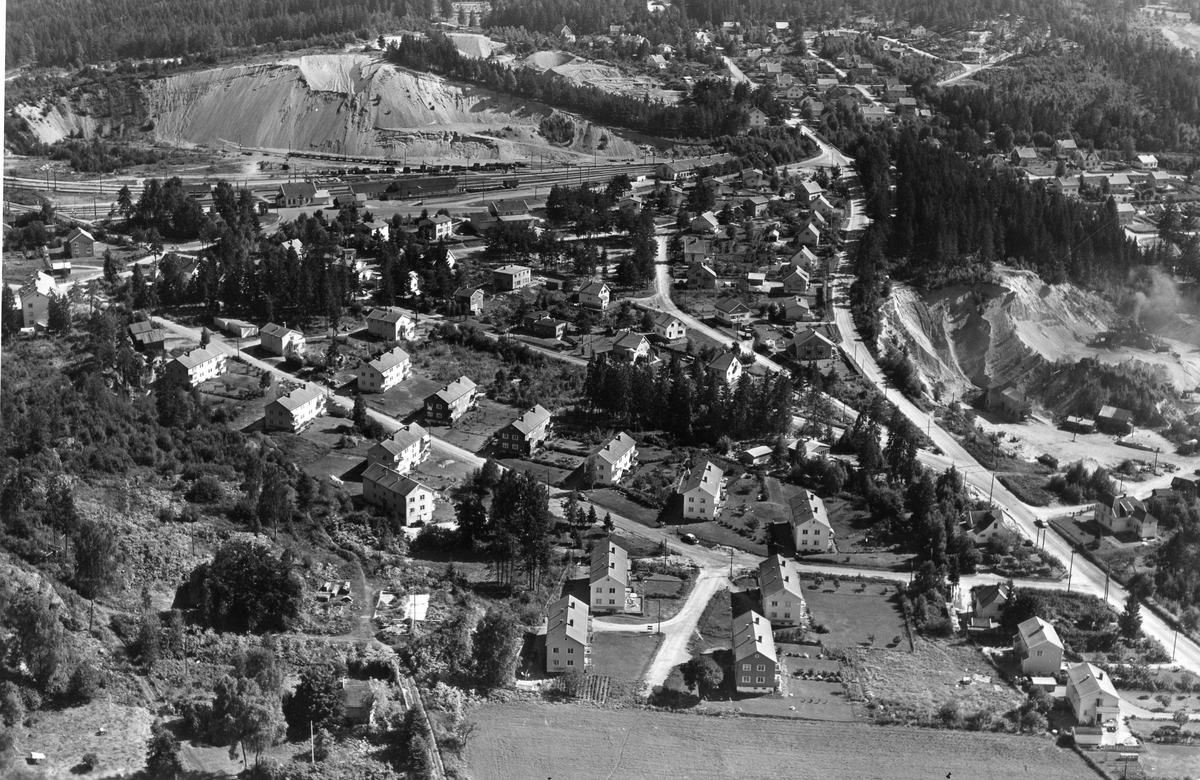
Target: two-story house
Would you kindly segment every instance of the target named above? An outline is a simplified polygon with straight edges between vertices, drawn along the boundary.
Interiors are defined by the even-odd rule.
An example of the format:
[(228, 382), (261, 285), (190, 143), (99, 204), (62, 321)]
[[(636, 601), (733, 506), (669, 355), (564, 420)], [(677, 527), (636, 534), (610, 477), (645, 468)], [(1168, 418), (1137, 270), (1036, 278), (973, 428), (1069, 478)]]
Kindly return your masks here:
[(629, 583), (629, 569), (628, 552), (622, 547), (610, 541), (596, 546), (592, 553), (589, 577), (590, 608), (592, 612), (621, 612), (625, 610), (626, 593)]
[(638, 462), (638, 454), (636, 442), (628, 433), (622, 432), (612, 437), (593, 453), (592, 458), (597, 470), (597, 483), (602, 484), (617, 484)]
[(165, 370), (167, 375), (181, 382), (188, 388), (194, 388), (206, 381), (214, 379), (224, 373), (226, 368), (227, 355), (214, 349), (199, 348), (177, 357), (168, 362)]
[(368, 333), (384, 341), (415, 340), (415, 321), (401, 309), (397, 307), (373, 308), (368, 314), (366, 320)]
[(402, 382), (412, 374), (410, 355), (400, 348), (396, 347), (368, 362), (364, 362), (358, 369), (357, 384), (359, 392), (382, 393)]
[(552, 413), (540, 405), (536, 405), (496, 433), (496, 439), (500, 449), (512, 453), (529, 454), (542, 446), (552, 430)]
[(1005, 607), (1008, 601), (1008, 595), (1006, 589), (1001, 583), (975, 587), (971, 593), (971, 612), (973, 617), (997, 622), (1002, 618)]
[(132, 322), (128, 327), (128, 332), (132, 341), (134, 348), (140, 351), (160, 351), (164, 349), (167, 333), (164, 329), (158, 328), (150, 321)]
[(823, 500), (808, 490), (803, 490), (789, 501), (790, 516), (789, 521), (796, 550), (798, 554), (813, 553), (826, 553), (834, 547), (834, 533)]
[(692, 263), (689, 267), (687, 274), (687, 281), (689, 288), (696, 289), (716, 289), (719, 283), (719, 279), (714, 269), (706, 263), (697, 261)]
[(580, 307), (603, 311), (608, 308), (611, 298), (611, 290), (605, 282), (592, 282), (580, 288), (578, 295)]
[(960, 526), (967, 537), (975, 546), (982, 546), (987, 544), (991, 539), (1005, 536), (1008, 532), (1004, 527), (1001, 512), (995, 509), (986, 509), (966, 512)]
[(726, 352), (716, 357), (706, 368), (711, 373), (717, 377), (721, 382), (729, 386), (736, 385), (743, 373), (743, 368), (738, 356), (731, 352)]
[(1070, 664), (1067, 673), (1066, 698), (1079, 724), (1101, 725), (1110, 720), (1121, 722), (1120, 698), (1112, 681), (1111, 676), (1089, 663)]
[(715, 519), (723, 508), (725, 495), (723, 471), (710, 461), (705, 461), (693, 468), (688, 477), (682, 484), (679, 490), (683, 505), (683, 514), (685, 518)]
[(518, 265), (509, 265), (493, 270), (493, 284), (496, 291), (515, 291), (530, 285), (532, 281), (532, 269)]
[(551, 604), (548, 611), (545, 638), (545, 669), (547, 673), (561, 673), (574, 670), (583, 671), (588, 664), (589, 644), (589, 626), (590, 618), (588, 605), (568, 594)]
[(816, 328), (807, 327), (797, 333), (786, 349), (795, 360), (806, 362), (812, 361), (829, 360), (835, 356), (838, 348), (832, 341)]
[(802, 295), (807, 293), (810, 285), (810, 276), (805, 270), (798, 268), (794, 268), (782, 278), (783, 292), (787, 295)]
[(68, 234), (64, 240), (63, 246), (65, 255), (70, 258), (89, 258), (95, 256), (95, 238), (87, 231), (75, 226)]
[(265, 430), (280, 430), (298, 433), (326, 412), (326, 396), (320, 390), (305, 387), (294, 391), (267, 404), (265, 411)]
[(628, 361), (633, 362), (647, 357), (650, 353), (650, 344), (644, 335), (630, 331), (620, 331), (613, 336), (612, 349), (614, 355)]
[(448, 425), (452, 424), (476, 406), (477, 397), (477, 385), (469, 378), (462, 376), (425, 399), (424, 406), (426, 420), (431, 423)]
[(1135, 497), (1125, 494), (1119, 496), (1103, 493), (1095, 503), (1095, 519), (1099, 525), (1114, 534), (1130, 534), (1139, 539), (1150, 539), (1157, 536), (1158, 524), (1157, 518), (1148, 512), (1142, 501)]
[(736, 691), (740, 693), (772, 693), (778, 688), (778, 659), (770, 623), (761, 615), (752, 610), (734, 617), (732, 624), (733, 664)]
[(274, 323), (269, 323), (260, 329), (260, 342), (263, 349), (272, 354), (283, 357), (301, 354), (305, 351), (305, 340), (303, 334), (296, 330)]
[(1013, 638), (1013, 651), (1019, 663), (1023, 674), (1031, 676), (1053, 676), (1059, 672), (1062, 662), (1064, 647), (1053, 625), (1038, 617), (1032, 617), (1019, 624), (1017, 632)]
[(687, 328), (681, 320), (673, 315), (663, 312), (657, 312), (652, 315), (652, 333), (668, 341), (676, 341), (684, 339), (687, 333)]
[(425, 429), (415, 423), (410, 423), (399, 430), (391, 437), (376, 443), (368, 450), (367, 457), (368, 464), (381, 464), (400, 474), (406, 474), (429, 457), (431, 449), (431, 436)]
[(460, 312), (464, 314), (476, 315), (480, 313), (484, 297), (484, 294), (481, 288), (468, 286), (457, 289), (454, 293), (454, 298), (456, 303), (459, 307)]
[(435, 241), (450, 237), (453, 232), (453, 220), (447, 215), (437, 214), (418, 221), (418, 230), (420, 235), (427, 240), (431, 241)]
[(379, 463), (373, 463), (363, 472), (363, 500), (390, 511), (407, 526), (431, 521), (434, 507), (434, 490)]
[(762, 612), (773, 628), (793, 627), (802, 623), (805, 612), (805, 601), (801, 587), (798, 567), (796, 563), (779, 555), (773, 555), (761, 562), (758, 568), (758, 581), (762, 604)]

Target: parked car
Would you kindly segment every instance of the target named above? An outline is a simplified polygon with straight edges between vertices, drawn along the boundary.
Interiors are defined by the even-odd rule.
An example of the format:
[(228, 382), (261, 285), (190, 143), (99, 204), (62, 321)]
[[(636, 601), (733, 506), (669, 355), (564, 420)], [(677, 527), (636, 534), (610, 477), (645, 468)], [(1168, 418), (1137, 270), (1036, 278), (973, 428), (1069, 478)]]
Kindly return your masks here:
[(698, 544), (698, 540), (696, 536), (690, 533), (686, 534), (682, 534), (681, 538), (684, 543), (693, 545)]

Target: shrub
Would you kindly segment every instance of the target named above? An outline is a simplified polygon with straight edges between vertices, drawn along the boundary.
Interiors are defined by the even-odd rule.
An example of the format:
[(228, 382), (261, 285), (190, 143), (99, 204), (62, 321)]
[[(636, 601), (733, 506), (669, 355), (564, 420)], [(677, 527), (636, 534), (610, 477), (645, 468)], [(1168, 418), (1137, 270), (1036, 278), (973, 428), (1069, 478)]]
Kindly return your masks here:
[(190, 487), (185, 496), (189, 502), (204, 504), (210, 504), (219, 502), (224, 494), (222, 488), (216, 477), (211, 475), (205, 475), (200, 478)]
[(96, 768), (100, 763), (99, 758), (95, 752), (88, 752), (83, 755), (80, 762), (80, 766), (84, 772), (89, 772)]

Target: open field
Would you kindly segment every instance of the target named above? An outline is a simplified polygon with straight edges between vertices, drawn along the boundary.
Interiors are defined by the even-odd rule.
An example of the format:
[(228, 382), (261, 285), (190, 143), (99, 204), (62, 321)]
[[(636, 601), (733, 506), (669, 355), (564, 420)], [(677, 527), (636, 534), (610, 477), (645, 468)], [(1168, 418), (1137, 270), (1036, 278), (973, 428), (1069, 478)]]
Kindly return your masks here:
[(591, 670), (593, 674), (612, 677), (626, 682), (639, 682), (642, 678), (661, 642), (661, 635), (645, 632), (634, 634), (603, 633), (599, 631), (593, 635), (592, 646), (592, 665)]
[[(60, 710), (44, 710), (32, 715), (29, 728), (19, 727), (14, 731), (18, 753), (41, 752), (47, 756), (40, 769), (45, 777), (58, 778), (78, 776), (77, 766), (85, 753), (94, 752), (101, 761), (92, 776), (123, 775), (139, 771), (145, 764), (145, 746), (150, 735), (151, 714), (146, 709), (116, 705), (96, 701), (88, 705)], [(99, 734), (101, 727), (107, 731), (103, 735)]]
[[(908, 717), (919, 719), (933, 716), (944, 703), (955, 700), (964, 716), (986, 708), (998, 716), (1019, 705), (1025, 697), (1004, 682), (979, 649), (959, 639), (941, 640), (918, 639), (913, 652), (888, 652), (872, 649), (856, 649), (849, 651), (849, 662), (857, 676), (857, 683), (851, 683), (851, 694), (860, 693), (854, 689), (861, 686), (861, 693), (880, 703), (892, 715), (902, 719)], [(969, 684), (962, 684), (963, 678), (973, 678)]]
[(1052, 741), (1006, 735), (873, 726), (856, 723), (823, 723), (743, 718), (719, 718), (626, 710), (612, 711), (579, 706), (523, 703), (485, 706), (474, 714), (478, 729), (466, 752), (469, 773), (478, 780), (552, 777), (556, 780), (583, 778), (659, 779), (665, 776), (682, 779), (787, 777), (799, 780), (925, 780), (947, 776), (977, 780), (1009, 780), (1037, 775), (1062, 780), (1091, 779), (1096, 776), (1073, 752), (1055, 747)]
[[(813, 633), (825, 647), (853, 647), (867, 642), (872, 634), (875, 638), (874, 647), (883, 648), (892, 644), (895, 636), (901, 636), (900, 650), (908, 650), (902, 614), (899, 609), (891, 600), (896, 588), (876, 583), (865, 583), (866, 591), (858, 592), (860, 584), (847, 582), (834, 589), (829, 579), (823, 585), (814, 589), (815, 584), (805, 580), (804, 595), (815, 625), (822, 625), (827, 629), (826, 633)], [(885, 586), (888, 594), (881, 593)]]

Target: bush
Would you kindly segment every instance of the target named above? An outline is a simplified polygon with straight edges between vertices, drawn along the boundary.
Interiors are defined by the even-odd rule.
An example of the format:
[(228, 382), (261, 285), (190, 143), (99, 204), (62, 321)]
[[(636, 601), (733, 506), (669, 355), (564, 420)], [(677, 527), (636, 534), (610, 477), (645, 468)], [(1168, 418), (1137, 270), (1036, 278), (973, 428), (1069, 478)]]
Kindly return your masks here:
[(211, 504), (219, 502), (223, 496), (223, 491), (220, 483), (215, 476), (205, 475), (200, 478), (190, 487), (185, 496), (189, 502), (203, 504)]
[(84, 772), (89, 772), (96, 768), (100, 763), (99, 758), (95, 752), (88, 752), (83, 755), (80, 762), (80, 766)]

